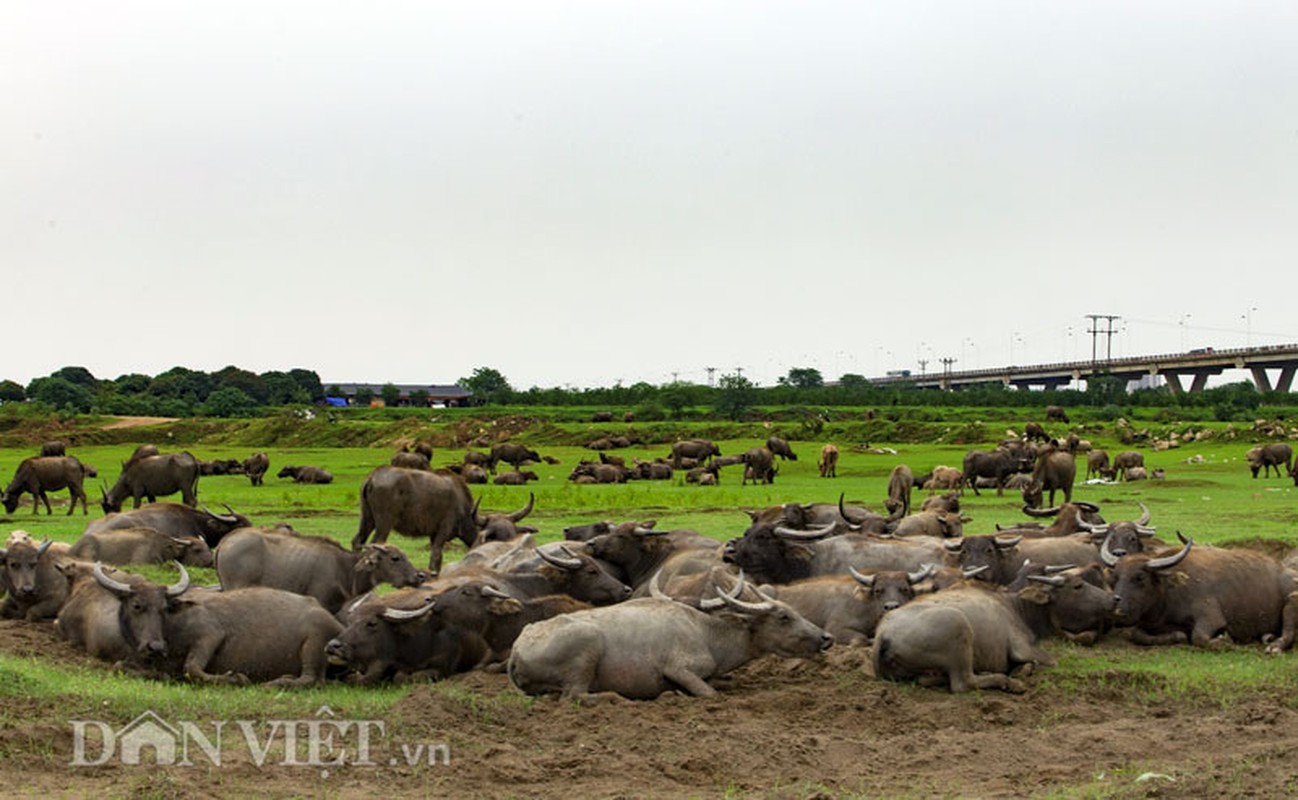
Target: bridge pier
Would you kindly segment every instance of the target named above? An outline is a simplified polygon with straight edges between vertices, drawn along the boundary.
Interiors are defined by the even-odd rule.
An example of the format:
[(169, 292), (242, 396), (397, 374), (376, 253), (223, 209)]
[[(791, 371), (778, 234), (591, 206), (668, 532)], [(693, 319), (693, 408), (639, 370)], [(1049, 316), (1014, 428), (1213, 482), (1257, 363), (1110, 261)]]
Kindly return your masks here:
[(1174, 396), (1178, 396), (1184, 393), (1180, 378), (1180, 374), (1175, 372), (1162, 372), (1161, 374), (1170, 390)]

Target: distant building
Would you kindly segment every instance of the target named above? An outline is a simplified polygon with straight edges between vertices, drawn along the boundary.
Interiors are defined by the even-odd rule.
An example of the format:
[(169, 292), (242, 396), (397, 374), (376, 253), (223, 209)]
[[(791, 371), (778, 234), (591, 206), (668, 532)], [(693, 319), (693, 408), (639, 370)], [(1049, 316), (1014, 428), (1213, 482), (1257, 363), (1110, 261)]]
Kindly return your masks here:
[[(395, 384), (400, 393), (397, 406), (425, 405), (431, 407), (450, 407), (468, 405), (472, 392), (458, 385), (425, 385)], [(336, 386), (341, 394), (326, 398), (326, 402), (331, 405), (342, 405), (334, 399), (343, 401), (348, 405), (355, 405), (357, 391), (362, 388), (368, 389), (374, 401), (371, 405), (383, 405), (382, 391), (385, 384), (359, 383), (335, 383), (323, 382), (325, 386), (331, 389)], [(418, 400), (411, 399), (418, 395)]]

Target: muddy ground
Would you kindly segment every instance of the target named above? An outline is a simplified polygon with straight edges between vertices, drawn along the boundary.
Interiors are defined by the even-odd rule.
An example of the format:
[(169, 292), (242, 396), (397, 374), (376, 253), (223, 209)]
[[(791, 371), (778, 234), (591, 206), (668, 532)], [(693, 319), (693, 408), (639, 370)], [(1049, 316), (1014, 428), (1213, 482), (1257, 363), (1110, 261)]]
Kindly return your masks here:
[[(226, 745), (218, 768), (195, 756), (195, 767), (119, 764), (73, 768), (73, 734), (68, 719), (95, 719), (94, 701), (7, 697), (0, 701), (0, 754), (7, 797), (517, 797), (521, 798), (766, 797), (1277, 797), (1298, 794), (1298, 714), (1287, 697), (1258, 696), (1223, 709), (1212, 701), (1150, 702), (1149, 674), (1108, 674), (1091, 687), (1063, 689), (1051, 684), (1049, 668), (1030, 677), (1026, 695), (987, 693), (957, 696), (941, 691), (878, 682), (869, 675), (868, 651), (839, 647), (817, 661), (762, 658), (717, 683), (721, 696), (706, 700), (670, 695), (651, 702), (616, 702), (587, 708), (553, 700), (527, 701), (508, 687), (505, 676), (473, 672), (436, 686), (413, 686), (385, 721), (387, 738), (374, 744), (369, 766), (287, 766), (274, 754), (259, 768), (248, 751)], [(33, 660), (101, 666), (59, 641), (50, 627), (0, 621), (0, 647)], [(401, 746), (440, 745), (433, 766), (406, 767)], [(358, 742), (344, 735), (336, 745), (354, 752)]]

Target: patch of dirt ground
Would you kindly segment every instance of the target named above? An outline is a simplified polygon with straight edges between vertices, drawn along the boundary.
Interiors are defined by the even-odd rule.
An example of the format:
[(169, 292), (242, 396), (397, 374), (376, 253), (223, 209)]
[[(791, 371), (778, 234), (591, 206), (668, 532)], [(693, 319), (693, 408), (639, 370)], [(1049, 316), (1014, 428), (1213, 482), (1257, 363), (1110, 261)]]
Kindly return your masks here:
[[(73, 738), (68, 719), (94, 718), (94, 701), (76, 700), (73, 708), (20, 695), (0, 698), (0, 758), (6, 767), (5, 796), (200, 797), (517, 797), (521, 798), (770, 797), (774, 798), (1099, 796), (1104, 797), (1282, 797), (1298, 793), (1298, 714), (1281, 697), (1260, 696), (1224, 709), (1141, 702), (1140, 687), (1106, 679), (1089, 688), (1065, 690), (1051, 685), (1047, 669), (1030, 678), (1026, 695), (960, 694), (874, 681), (866, 649), (836, 648), (817, 661), (763, 658), (716, 682), (721, 694), (712, 700), (666, 695), (652, 702), (613, 702), (586, 707), (550, 699), (528, 700), (510, 688), (504, 675), (472, 672), (435, 685), (414, 685), (392, 708), (368, 765), (290, 766), (273, 757), (259, 768), (250, 754), (225, 746), (220, 768), (195, 757), (195, 766), (121, 765), (73, 768)], [(0, 650), (32, 660), (105, 668), (56, 638), (51, 626), (2, 621)], [(407, 752), (421, 745), (446, 745), (430, 765), (407, 766)], [(334, 746), (355, 751), (356, 737), (343, 736)]]
[(100, 426), (104, 430), (109, 430), (129, 428), (168, 423), (177, 421), (177, 418), (171, 417), (120, 416), (122, 417), (115, 417), (112, 421)]

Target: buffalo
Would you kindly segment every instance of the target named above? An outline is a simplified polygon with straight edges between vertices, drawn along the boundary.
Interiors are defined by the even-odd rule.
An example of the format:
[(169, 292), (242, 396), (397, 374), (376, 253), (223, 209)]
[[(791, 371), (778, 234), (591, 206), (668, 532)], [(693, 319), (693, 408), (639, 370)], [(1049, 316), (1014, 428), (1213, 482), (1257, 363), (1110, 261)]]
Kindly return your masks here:
[(156, 503), (135, 510), (110, 514), (106, 517), (91, 522), (85, 530), (86, 534), (118, 529), (141, 528), (151, 528), (162, 534), (173, 537), (201, 537), (210, 548), (214, 548), (226, 534), (233, 530), (251, 525), (250, 520), (226, 505), (227, 514), (217, 514), (205, 508), (196, 508), (174, 503)]
[(976, 479), (982, 477), (994, 478), (996, 482), (997, 494), (1001, 496), (1006, 481), (1012, 474), (1025, 470), (1030, 464), (1024, 459), (1003, 448), (999, 448), (989, 451), (971, 451), (965, 455), (961, 472), (963, 483), (974, 489), (975, 494), (979, 494)]
[(429, 458), (421, 453), (411, 452), (404, 448), (394, 454), (389, 461), (390, 465), (412, 469), (429, 470), (431, 466)]
[(1016, 578), (1026, 561), (1038, 564), (1066, 564), (1083, 565), (1100, 561), (1100, 551), (1092, 542), (1089, 532), (1070, 536), (1027, 539), (1020, 535), (1013, 536), (979, 535), (944, 542), (945, 549), (964, 571), (982, 570), (976, 575), (979, 580), (1007, 586)]
[(124, 500), (128, 497), (133, 499), (134, 508), (139, 509), (142, 498), (155, 503), (157, 497), (181, 492), (183, 504), (192, 507), (196, 505), (199, 470), (197, 459), (187, 452), (176, 453), (151, 455), (129, 459), (113, 488), (104, 490), (101, 505), (105, 513), (120, 512)]
[(502, 462), (510, 464), (516, 471), (520, 469), (522, 464), (529, 462), (539, 462), (543, 459), (536, 451), (516, 443), (503, 443), (492, 446), (487, 464), (488, 469), (494, 476), (496, 469), (496, 465)]
[(474, 547), (493, 541), (510, 541), (525, 533), (533, 533), (537, 531), (535, 527), (517, 525), (534, 509), (535, 493), (529, 493), (529, 500), (525, 506), (511, 513), (498, 513), (480, 514), (475, 509), (474, 520), (477, 532), (474, 542)]
[(58, 568), (58, 560), (55, 552), (51, 551), (52, 542), (46, 540), (39, 545), (25, 540), (11, 542), (8, 547), (0, 549), (0, 586), (7, 595), (0, 607), (0, 617), (38, 621), (54, 618), (67, 597), (68, 582)]
[(746, 485), (750, 480), (756, 483), (770, 484), (774, 482), (775, 473), (773, 452), (765, 447), (758, 447), (747, 450), (743, 455), (745, 469), (741, 485)]
[(914, 485), (914, 476), (912, 471), (907, 465), (898, 465), (891, 471), (888, 482), (888, 498), (885, 502), (885, 507), (891, 512), (903, 517), (910, 512), (912, 490)]
[(39, 455), (42, 457), (66, 456), (66, 445), (63, 441), (57, 440), (43, 442)]
[(700, 610), (668, 599), (644, 598), (613, 606), (565, 614), (529, 625), (516, 640), (507, 667), (511, 684), (530, 695), (559, 694), (563, 699), (594, 700), (603, 692), (636, 699), (651, 699), (676, 687), (696, 696), (714, 696), (717, 692), (706, 680), (725, 674), (761, 654), (774, 653), (788, 657), (810, 657), (831, 646), (834, 638), (773, 598), (753, 604), (724, 593)]
[(1065, 450), (1047, 448), (1040, 453), (1032, 475), (1031, 483), (1021, 491), (1025, 504), (1034, 508), (1041, 507), (1044, 493), (1049, 492), (1049, 502), (1053, 506), (1056, 489), (1062, 491), (1065, 503), (1071, 502), (1071, 497), (1076, 471), (1076, 465), (1073, 453)]
[(525, 485), (530, 481), (536, 481), (540, 479), (536, 472), (529, 470), (520, 470), (518, 471), (507, 472), (497, 475), (493, 480), (494, 485), (507, 485), (518, 486)]
[(1070, 422), (1069, 418), (1062, 406), (1056, 405), (1048, 405), (1045, 410), (1045, 417), (1048, 422), (1061, 422), (1066, 424)]
[(0, 498), (6, 512), (12, 514), (17, 508), (21, 496), (25, 491), (33, 496), (33, 514), (37, 513), (42, 501), (47, 509), (47, 515), (53, 515), (46, 492), (67, 488), (70, 496), (68, 515), (73, 514), (79, 499), (84, 514), (88, 514), (86, 493), (82, 487), (87, 468), (73, 456), (42, 456), (24, 459), (19, 465), (13, 478)]
[[(1279, 443), (1273, 443), (1250, 448), (1246, 454), (1246, 459), (1253, 478), (1257, 478), (1259, 471), (1264, 471), (1264, 477), (1270, 477), (1270, 471), (1274, 468), (1277, 478), (1292, 471), (1292, 449), (1289, 444)], [(1284, 468), (1283, 474), (1281, 470), (1282, 464)]]
[(1104, 449), (1095, 449), (1087, 452), (1087, 462), (1086, 479), (1090, 479), (1093, 475), (1101, 478), (1108, 477), (1111, 473), (1110, 461), (1109, 454)]
[(276, 475), (280, 478), (291, 478), (296, 484), (328, 484), (332, 482), (334, 476), (325, 469), (313, 466), (296, 466), (290, 465), (282, 468)]
[(212, 551), (202, 538), (195, 536), (172, 536), (147, 527), (141, 528), (108, 529), (84, 533), (71, 547), (68, 553), (71, 557), (88, 561), (98, 561), (109, 564), (144, 564), (177, 561), (193, 566), (210, 567), (214, 564)]
[(373, 532), (375, 543), (383, 544), (392, 530), (407, 536), (428, 538), (430, 546), (429, 574), (435, 576), (440, 572), (445, 544), (453, 537), (458, 537), (468, 548), (474, 544), (478, 531), (475, 521), (476, 506), (464, 481), (458, 476), (448, 473), (429, 472), (382, 465), (372, 471), (361, 486), (361, 518), (358, 530), (352, 541), (352, 550), (358, 550)]
[(821, 478), (831, 477), (836, 477), (836, 470), (839, 454), (838, 448), (832, 444), (826, 444), (821, 449), (820, 458), (818, 464), (819, 474)]
[(703, 439), (680, 440), (672, 444), (670, 457), (674, 469), (682, 469), (684, 464), (683, 459), (689, 458), (694, 459), (698, 462), (706, 461), (712, 457), (721, 455), (720, 448), (709, 440)]
[(811, 622), (823, 628), (839, 642), (849, 645), (867, 645), (873, 637), (879, 620), (886, 614), (915, 598), (917, 585), (932, 576), (936, 566), (931, 564), (915, 572), (881, 571), (865, 575), (853, 568), (848, 576), (838, 575), (810, 578), (782, 586), (763, 587), (763, 591), (791, 606)]
[(1144, 458), (1143, 454), (1137, 451), (1125, 451), (1118, 454), (1114, 457), (1112, 467), (1115, 480), (1121, 480), (1125, 479), (1127, 470), (1133, 467), (1144, 467)]
[[(122, 633), (119, 617), (121, 610), (121, 600), (117, 594), (104, 587), (93, 574), (94, 565), (79, 561), (66, 561), (59, 564), (59, 568), (70, 582), (67, 600), (59, 610), (55, 623), (56, 630), (62, 638), (93, 657), (115, 662), (123, 662), (132, 656), (135, 647), (128, 645)], [(109, 572), (117, 582), (137, 588), (149, 583), (144, 577), (100, 566), (100, 571)]]
[(251, 455), (242, 462), (243, 473), (250, 479), (251, 485), (256, 486), (262, 486), (264, 477), (269, 468), (269, 460), (268, 456), (265, 452), (259, 451)]
[(800, 531), (777, 525), (759, 523), (750, 527), (741, 537), (728, 541), (723, 548), (723, 559), (739, 567), (755, 580), (764, 583), (790, 583), (799, 579), (823, 575), (848, 574), (851, 567), (863, 572), (886, 570), (914, 572), (926, 564), (944, 562), (944, 551), (941, 543), (927, 537), (893, 540), (871, 535), (851, 534), (829, 536), (834, 526), (828, 525), (819, 530)]
[(786, 440), (771, 434), (766, 441), (765, 446), (773, 455), (778, 456), (783, 460), (789, 460), (796, 461), (797, 457)]
[(425, 575), (411, 564), (404, 553), (395, 546), (383, 544), (368, 544), (358, 552), (345, 550), (330, 538), (245, 529), (226, 537), (218, 551), (216, 567), (223, 591), (251, 586), (266, 586), (313, 597), (330, 613), (337, 613), (347, 600), (385, 582), (397, 587), (416, 586), (423, 582)]
[(1192, 539), (1182, 536), (1183, 548), (1169, 554), (1133, 553), (1118, 558), (1105, 548), (1100, 549), (1104, 563), (1111, 568), (1113, 591), (1117, 597), (1116, 624), (1130, 627), (1132, 642), (1149, 645), (1187, 643), (1202, 647), (1209, 646), (1217, 635), (1225, 633), (1233, 642), (1266, 641), (1268, 653), (1279, 653), (1292, 647), (1298, 618), (1298, 576), (1267, 555), (1246, 549), (1194, 548)]

